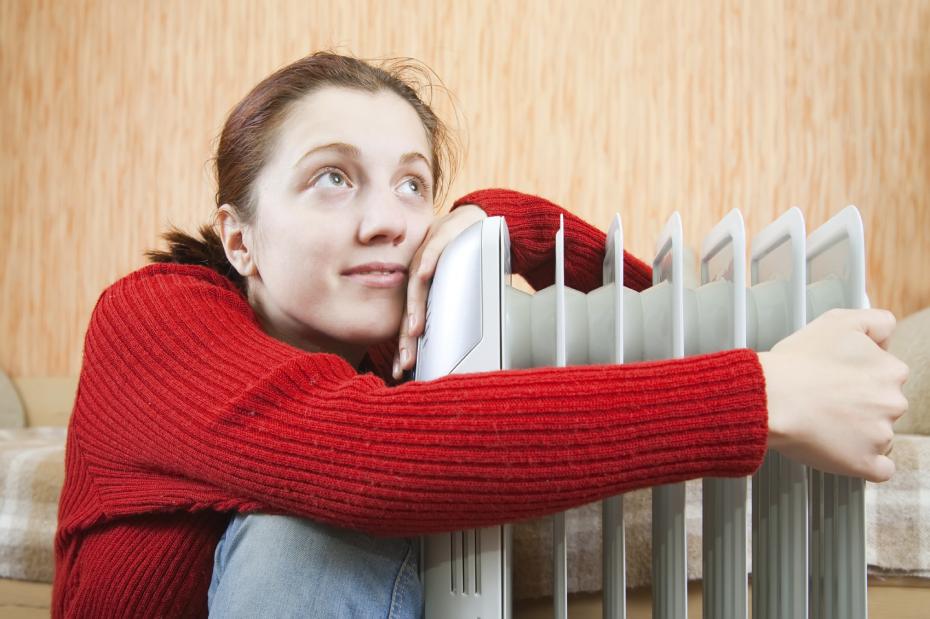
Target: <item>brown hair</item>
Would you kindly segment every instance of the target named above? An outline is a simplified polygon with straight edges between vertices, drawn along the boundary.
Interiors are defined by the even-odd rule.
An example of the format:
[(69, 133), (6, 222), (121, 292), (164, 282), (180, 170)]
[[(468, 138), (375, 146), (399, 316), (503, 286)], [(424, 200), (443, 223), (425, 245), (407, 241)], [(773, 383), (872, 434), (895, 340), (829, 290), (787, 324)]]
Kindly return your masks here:
[[(230, 204), (245, 224), (253, 221), (256, 207), (253, 191), (254, 182), (269, 157), (275, 131), (283, 120), (290, 104), (324, 86), (341, 86), (374, 93), (383, 90), (394, 92), (409, 103), (419, 116), (427, 133), (431, 150), (431, 166), (435, 184), (434, 203), (441, 203), (448, 182), (443, 173), (444, 167), (455, 168), (456, 152), (453, 135), (417, 92), (422, 82), (432, 92), (432, 71), (411, 59), (394, 59), (375, 66), (357, 58), (326, 52), (317, 52), (280, 69), (255, 86), (232, 110), (221, 133), (214, 161), (217, 185), (216, 206)], [(244, 293), (246, 281), (229, 263), (215, 225), (207, 224), (200, 227), (198, 238), (173, 227), (162, 236), (168, 243), (167, 251), (151, 250), (145, 254), (153, 262), (167, 262), (205, 265), (231, 279)]]

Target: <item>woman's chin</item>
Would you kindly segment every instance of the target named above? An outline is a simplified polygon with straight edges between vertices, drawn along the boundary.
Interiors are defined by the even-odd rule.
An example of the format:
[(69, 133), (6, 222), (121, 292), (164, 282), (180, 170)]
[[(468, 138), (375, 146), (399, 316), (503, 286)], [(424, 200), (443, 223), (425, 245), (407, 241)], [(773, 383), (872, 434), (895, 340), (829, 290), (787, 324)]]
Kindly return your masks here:
[(374, 324), (369, 324), (359, 325), (348, 334), (347, 340), (354, 344), (370, 346), (397, 339), (399, 335), (399, 325), (400, 321), (398, 318), (397, 324), (392, 327), (387, 325), (393, 324), (385, 321)]

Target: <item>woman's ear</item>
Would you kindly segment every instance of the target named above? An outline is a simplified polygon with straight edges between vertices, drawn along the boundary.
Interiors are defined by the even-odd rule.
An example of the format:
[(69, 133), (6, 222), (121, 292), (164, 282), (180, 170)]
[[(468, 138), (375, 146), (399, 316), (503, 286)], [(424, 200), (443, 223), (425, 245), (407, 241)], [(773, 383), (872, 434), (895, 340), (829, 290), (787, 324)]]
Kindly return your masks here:
[(227, 259), (240, 275), (247, 277), (257, 273), (257, 266), (255, 260), (250, 230), (241, 220), (235, 209), (230, 204), (224, 204), (219, 207), (216, 217), (216, 223)]

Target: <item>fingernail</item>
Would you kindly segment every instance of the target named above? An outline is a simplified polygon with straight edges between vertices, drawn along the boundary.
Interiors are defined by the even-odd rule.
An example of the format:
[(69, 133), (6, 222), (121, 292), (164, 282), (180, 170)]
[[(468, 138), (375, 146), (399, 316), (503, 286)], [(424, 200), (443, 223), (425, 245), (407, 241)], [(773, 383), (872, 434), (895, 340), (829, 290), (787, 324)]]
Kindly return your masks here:
[(410, 357), (410, 354), (406, 348), (402, 348), (401, 351), (401, 360), (402, 364), (406, 365), (409, 361)]
[(415, 317), (413, 313), (409, 313), (408, 316), (408, 332), (412, 332), (413, 329), (415, 325)]
[(395, 357), (393, 364), (392, 374), (395, 379), (399, 378), (400, 374), (400, 364), (399, 360)]

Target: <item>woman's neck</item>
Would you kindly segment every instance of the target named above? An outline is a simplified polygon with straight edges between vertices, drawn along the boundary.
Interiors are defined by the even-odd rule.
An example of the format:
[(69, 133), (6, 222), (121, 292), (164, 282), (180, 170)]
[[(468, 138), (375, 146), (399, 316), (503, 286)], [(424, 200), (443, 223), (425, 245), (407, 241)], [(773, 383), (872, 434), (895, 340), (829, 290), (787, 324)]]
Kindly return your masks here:
[(247, 299), (258, 319), (263, 331), (272, 337), (296, 348), (313, 353), (326, 353), (338, 355), (348, 362), (354, 368), (358, 368), (367, 352), (368, 346), (350, 343), (329, 338), (322, 334), (308, 331), (306, 327), (288, 316), (278, 312), (268, 310), (261, 301), (258, 295), (253, 294), (250, 290)]

